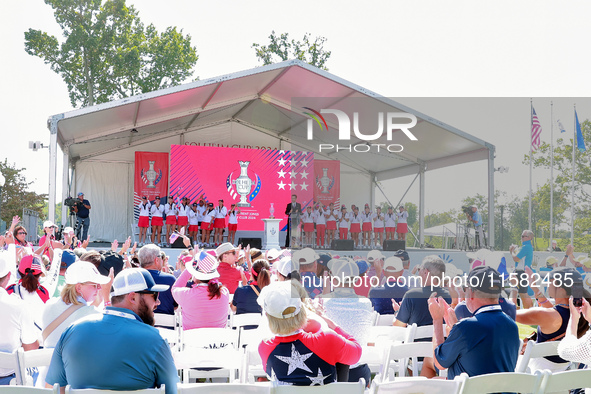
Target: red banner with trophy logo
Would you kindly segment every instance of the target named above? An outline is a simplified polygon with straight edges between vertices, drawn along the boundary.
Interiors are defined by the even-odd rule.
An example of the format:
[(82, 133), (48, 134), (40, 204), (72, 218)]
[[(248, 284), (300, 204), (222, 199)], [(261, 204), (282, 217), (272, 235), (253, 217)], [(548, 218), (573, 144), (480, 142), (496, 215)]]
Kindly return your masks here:
[(340, 207), (340, 161), (336, 160), (314, 160), (314, 200), (327, 206), (331, 203), (334, 203), (335, 207)]
[[(169, 162), (168, 153), (154, 152), (135, 152), (134, 194), (134, 208), (139, 204), (141, 200), (141, 196), (147, 196), (149, 201), (153, 202), (156, 196), (163, 198), (167, 195), (168, 187)], [(134, 209), (134, 217), (137, 219), (139, 216), (139, 211)]]

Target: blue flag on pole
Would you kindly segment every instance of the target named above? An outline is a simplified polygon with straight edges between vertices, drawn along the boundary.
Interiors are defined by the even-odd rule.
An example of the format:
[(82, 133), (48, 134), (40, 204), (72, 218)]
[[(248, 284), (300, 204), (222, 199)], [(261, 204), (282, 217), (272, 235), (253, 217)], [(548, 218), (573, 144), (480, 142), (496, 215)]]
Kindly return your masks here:
[(579, 122), (577, 113), (575, 108), (576, 131), (576, 135), (577, 145), (578, 149), (582, 152), (586, 152), (586, 148), (582, 133), (581, 127)]

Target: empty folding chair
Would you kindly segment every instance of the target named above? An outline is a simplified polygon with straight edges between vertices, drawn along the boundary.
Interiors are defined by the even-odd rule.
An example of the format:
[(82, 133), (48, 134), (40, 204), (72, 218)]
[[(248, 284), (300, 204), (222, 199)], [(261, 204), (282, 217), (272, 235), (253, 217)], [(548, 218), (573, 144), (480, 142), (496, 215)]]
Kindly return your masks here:
[(515, 392), (524, 394), (529, 393), (537, 393), (544, 377), (544, 373), (540, 371), (536, 371), (534, 375), (523, 373), (513, 372), (497, 373), (482, 375), (471, 377), (464, 373), (459, 376), (463, 380), (462, 387), (462, 394), (482, 394), (504, 392)]
[(271, 388), (271, 394), (363, 394), (365, 389), (365, 380), (361, 379), (359, 382), (351, 383), (338, 382), (320, 386), (295, 386), (281, 385), (277, 382), (273, 382)]
[(59, 384), (55, 383), (52, 388), (40, 388), (25, 386), (7, 385), (9, 386), (0, 386), (0, 393), (3, 394), (60, 394), (60, 389)]
[(372, 392), (375, 394), (458, 394), (461, 389), (461, 385), (462, 381), (458, 379), (452, 380), (411, 378), (392, 381), (394, 382), (376, 382), (372, 387)]
[[(36, 368), (49, 367), (53, 353), (53, 348), (36, 349), (34, 350), (26, 351), (22, 348), (18, 348), (18, 356), (20, 375), (23, 381), (22, 384), (26, 386), (33, 386), (33, 379), (27, 372), (28, 369), (38, 367)], [(45, 378), (45, 371), (40, 370), (40, 378)]]
[(545, 370), (545, 376), (540, 387), (539, 394), (548, 393), (568, 392), (569, 390), (581, 388), (587, 390), (584, 392), (591, 393), (591, 370), (587, 369), (581, 369), (579, 370), (573, 370), (561, 372), (550, 373), (550, 371)]
[(194, 384), (179, 384), (177, 387), (177, 394), (233, 394), (237, 393), (244, 394), (270, 394), (270, 382), (264, 382), (266, 383), (248, 384), (231, 383), (213, 384), (204, 383)]
[(10, 370), (14, 370), (15, 376), (15, 382), (18, 386), (23, 384), (23, 379), (20, 373), (17, 350), (10, 353), (6, 352), (0, 352), (0, 368)]
[(165, 393), (165, 388), (163, 384), (160, 388), (155, 388), (139, 390), (112, 390), (90, 389), (72, 389), (69, 384), (65, 389), (65, 394), (128, 394), (152, 394)]
[[(528, 366), (531, 360), (542, 357), (559, 355), (557, 348), (561, 341), (553, 341), (547, 342), (537, 343), (533, 341), (528, 341), (523, 355), (518, 358), (518, 362), (516, 367), (515, 372), (532, 372)], [(565, 363), (564, 368), (565, 370), (568, 367), (569, 363)]]

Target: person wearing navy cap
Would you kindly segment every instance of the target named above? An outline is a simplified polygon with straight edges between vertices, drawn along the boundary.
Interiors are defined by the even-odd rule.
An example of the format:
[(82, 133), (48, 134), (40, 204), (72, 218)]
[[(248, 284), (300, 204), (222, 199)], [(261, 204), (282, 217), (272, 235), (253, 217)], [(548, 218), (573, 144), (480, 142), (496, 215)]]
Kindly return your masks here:
[(88, 236), (88, 232), (90, 224), (89, 212), (91, 208), (91, 204), (88, 200), (84, 199), (84, 193), (80, 192), (77, 194), (79, 202), (78, 200), (73, 207), (74, 212), (76, 212), (77, 221), (76, 230), (76, 235), (78, 239), (82, 240), (86, 240)]
[[(514, 372), (519, 351), (520, 343), (518, 328), (515, 322), (503, 312), (498, 302), (503, 286), (502, 276), (494, 269), (487, 266), (481, 266), (472, 270), (467, 278), (466, 303), (469, 309), (475, 316), (458, 321), (455, 315), (447, 303), (440, 297), (431, 297), (428, 301), (434, 327), (433, 343), (434, 353), (434, 365), (440, 369), (448, 369), (447, 378), (451, 380), (462, 373), (472, 376), (502, 372)], [(452, 327), (447, 339), (444, 340), (443, 326), (444, 316), (447, 326)]]
[(74, 389), (93, 388), (103, 390), (140, 390), (165, 385), (166, 394), (176, 394), (178, 379), (177, 370), (168, 344), (154, 327), (154, 309), (159, 303), (158, 294), (169, 289), (168, 285), (157, 285), (148, 271), (141, 268), (132, 268), (121, 271), (112, 282), (111, 300), (104, 313), (77, 322), (66, 329), (56, 345), (46, 379), (46, 387), (58, 383), (62, 388), (69, 384)]

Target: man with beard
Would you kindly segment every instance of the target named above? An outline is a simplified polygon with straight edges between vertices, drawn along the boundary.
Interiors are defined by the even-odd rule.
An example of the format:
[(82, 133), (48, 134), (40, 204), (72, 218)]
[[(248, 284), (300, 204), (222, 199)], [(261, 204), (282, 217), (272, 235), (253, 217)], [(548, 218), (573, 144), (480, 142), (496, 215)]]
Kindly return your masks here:
[(132, 268), (121, 271), (115, 278), (112, 285), (111, 302), (103, 315), (82, 319), (65, 330), (55, 348), (46, 379), (47, 387), (59, 382), (63, 394), (66, 385), (70, 385), (75, 389), (92, 388), (106, 390), (137, 390), (158, 387), (164, 384), (167, 394), (177, 393), (178, 376), (169, 346), (154, 327), (154, 310), (159, 303), (158, 293), (168, 290), (169, 286), (156, 284), (148, 271), (141, 268)]

